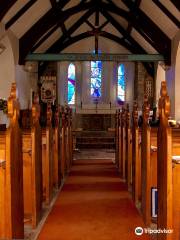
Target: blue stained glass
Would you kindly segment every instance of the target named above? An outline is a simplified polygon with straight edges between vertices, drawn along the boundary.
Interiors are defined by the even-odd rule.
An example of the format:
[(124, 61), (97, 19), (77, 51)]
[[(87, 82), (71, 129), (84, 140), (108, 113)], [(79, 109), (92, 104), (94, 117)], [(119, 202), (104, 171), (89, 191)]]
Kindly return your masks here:
[(75, 65), (71, 63), (68, 68), (68, 104), (75, 104), (75, 84), (76, 80), (75, 75)]
[(101, 97), (101, 89), (102, 67), (102, 62), (100, 61), (91, 61), (91, 96), (95, 98), (97, 98)]
[(125, 71), (124, 64), (121, 64), (118, 68), (118, 80), (117, 93), (118, 103), (120, 103), (120, 104), (124, 102), (125, 100)]

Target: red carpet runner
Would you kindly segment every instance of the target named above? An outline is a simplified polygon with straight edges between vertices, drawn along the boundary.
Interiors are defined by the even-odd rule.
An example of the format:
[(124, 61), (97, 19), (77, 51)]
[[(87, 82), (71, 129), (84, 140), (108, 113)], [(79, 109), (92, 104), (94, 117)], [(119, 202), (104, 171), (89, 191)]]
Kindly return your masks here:
[(78, 160), (75, 161), (70, 174), (55, 204), (53, 209), (48, 218), (39, 236), (39, 240), (119, 240), (150, 239), (146, 233), (141, 236), (136, 236), (134, 232), (136, 226), (143, 226), (142, 220), (132, 201), (131, 200), (125, 183), (121, 182), (115, 167), (110, 160)]

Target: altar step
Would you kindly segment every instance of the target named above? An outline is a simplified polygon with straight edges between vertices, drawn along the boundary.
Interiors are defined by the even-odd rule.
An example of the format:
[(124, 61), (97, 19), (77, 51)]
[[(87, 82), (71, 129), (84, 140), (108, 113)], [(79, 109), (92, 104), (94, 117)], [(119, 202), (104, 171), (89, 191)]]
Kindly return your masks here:
[(95, 131), (91, 132), (84, 131), (82, 132), (76, 136), (76, 147), (80, 149), (91, 149), (95, 148), (96, 149), (114, 149), (115, 147), (115, 138), (113, 133), (100, 131)]

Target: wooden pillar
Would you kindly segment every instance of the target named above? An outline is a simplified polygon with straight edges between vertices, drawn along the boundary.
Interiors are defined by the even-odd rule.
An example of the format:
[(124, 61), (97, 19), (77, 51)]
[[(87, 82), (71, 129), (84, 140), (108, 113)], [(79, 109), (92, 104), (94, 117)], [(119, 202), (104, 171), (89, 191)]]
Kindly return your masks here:
[(132, 175), (132, 196), (135, 203), (135, 204), (139, 204), (138, 203), (141, 198), (141, 161), (139, 147), (140, 142), (139, 141), (139, 136), (138, 117), (138, 107), (136, 101), (133, 106), (133, 112), (132, 116), (133, 120), (132, 135)]
[(1, 239), (24, 239), (24, 224), (23, 219), (24, 221), (23, 190), (23, 173), (22, 150), (22, 137), (21, 132), (18, 121), (19, 115), (19, 103), (17, 99), (16, 92), (16, 85), (14, 82), (12, 85), (10, 96), (8, 100), (8, 115), (10, 122), (10, 124), (6, 132), (5, 141), (5, 189), (4, 187), (5, 192), (4, 213), (5, 215), (4, 230), (2, 234)]
[[(170, 113), (170, 100), (167, 91), (166, 83), (164, 80), (161, 84), (161, 89), (159, 103), (159, 111), (160, 125), (158, 129), (158, 150), (157, 154), (158, 158), (158, 163), (157, 167), (158, 171), (157, 179), (158, 189), (158, 228), (163, 229), (174, 229), (172, 224), (173, 220), (172, 207), (172, 200), (173, 202), (172, 195), (173, 195), (172, 188), (172, 135), (172, 131), (168, 124), (168, 120)], [(158, 240), (174, 240), (173, 234), (158, 234)]]
[(60, 148), (60, 118), (60, 109), (57, 105), (56, 107), (55, 114), (55, 124), (53, 134), (54, 141), (53, 148), (54, 155), (53, 162), (53, 183), (55, 187), (55, 188), (59, 188), (61, 184), (61, 165)]
[(42, 134), (42, 161), (43, 181), (43, 191), (45, 202), (45, 203), (49, 205), (53, 195), (53, 140), (52, 121), (52, 115), (51, 104), (48, 104), (47, 107), (47, 112), (46, 127), (43, 129)]
[[(39, 124), (40, 111), (39, 100), (38, 96), (36, 96), (31, 110), (25, 110), (25, 112), (28, 116), (22, 114), (22, 141), (23, 141), (22, 145), (23, 149), (22, 148), (23, 160), (23, 177), (24, 199), (24, 210), (25, 222), (31, 223), (33, 228), (35, 228), (40, 220), (42, 215), (42, 199), (43, 201), (42, 194), (42, 145), (41, 128)], [(27, 124), (27, 120), (29, 123), (31, 124)], [(24, 113), (24, 110), (21, 112)]]
[(63, 180), (65, 176), (65, 116), (64, 107), (61, 107), (61, 115), (62, 121), (61, 136), (61, 174)]
[(126, 167), (125, 165), (126, 175), (126, 180), (129, 190), (131, 187), (131, 182), (132, 166), (132, 140), (130, 124), (130, 118), (129, 105), (128, 103), (126, 107), (125, 118), (125, 159)]
[(142, 192), (142, 197), (141, 206), (143, 218), (144, 221), (147, 226), (150, 226), (151, 220), (151, 171), (151, 159), (150, 153), (151, 149), (150, 132), (150, 128), (148, 122), (149, 118), (150, 106), (147, 98), (145, 95), (144, 102), (142, 111), (143, 113), (143, 122), (142, 126), (141, 145), (141, 180), (142, 188), (141, 186)]
[(121, 174), (123, 179), (127, 178), (126, 177), (126, 172), (125, 157), (125, 153), (126, 155), (125, 150), (125, 109), (126, 108), (122, 107), (121, 118), (121, 139), (120, 137), (121, 150), (120, 154), (121, 158)]

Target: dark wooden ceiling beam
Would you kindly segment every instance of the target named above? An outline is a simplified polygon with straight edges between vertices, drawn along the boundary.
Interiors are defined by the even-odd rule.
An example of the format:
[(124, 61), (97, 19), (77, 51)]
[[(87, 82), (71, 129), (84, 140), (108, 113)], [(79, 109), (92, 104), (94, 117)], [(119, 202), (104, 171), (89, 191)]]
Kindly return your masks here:
[(1, 21), (8, 11), (13, 5), (13, 4), (17, 2), (17, 0), (1, 0), (0, 7), (0, 21)]
[[(166, 35), (143, 11), (138, 8), (136, 12), (136, 16), (133, 12), (127, 12), (124, 16), (126, 20), (132, 23), (132, 25), (150, 44), (154, 48), (161, 54), (165, 57), (167, 65), (168, 64), (170, 64), (171, 56), (171, 41)], [(110, 3), (108, 7), (102, 3), (102, 7), (108, 11), (115, 13), (121, 16), (123, 11), (119, 10), (118, 6), (110, 5)], [(130, 10), (133, 9), (134, 4), (132, 1), (128, 0), (122, 0), (122, 1)]]
[[(134, 4), (134, 8), (130, 11), (133, 11), (135, 13), (137, 9), (138, 8), (139, 8), (141, 1), (142, 0), (135, 0)], [(128, 22), (127, 32), (130, 34), (131, 32), (133, 27), (131, 22)]]
[(54, 27), (43, 36), (42, 37), (31, 49), (31, 52), (33, 52), (47, 40), (59, 27), (60, 26), (56, 24)]
[(180, 1), (178, 0), (170, 0), (176, 8), (180, 11)]
[(85, 22), (87, 25), (93, 29), (95, 29), (94, 25), (88, 20), (86, 18)]
[(132, 45), (140, 52), (142, 53), (146, 53), (146, 51), (133, 39), (121, 25), (110, 15), (107, 11), (102, 8), (100, 9), (102, 10), (100, 10), (103, 15), (117, 30), (125, 39), (126, 40)]
[(24, 13), (25, 15), (25, 12), (29, 10), (36, 1), (37, 3), (37, 0), (32, 0), (30, 1), (21, 8), (9, 21), (5, 24), (5, 28), (6, 30), (12, 26)]
[[(98, 35), (113, 41), (122, 46), (123, 46), (132, 53), (137, 54), (135, 53), (140, 53), (138, 49), (137, 51), (137, 48), (133, 48), (135, 47), (129, 43), (128, 44), (125, 40), (114, 35), (105, 31), (101, 31)], [(70, 39), (66, 41), (61, 45), (60, 44), (57, 53), (58, 51), (58, 53), (62, 51), (69, 46), (73, 44), (86, 38), (92, 37), (92, 31), (89, 31), (85, 32), (73, 37)], [(154, 77), (154, 64), (152, 63), (143, 63), (148, 73), (153, 77)], [(144, 51), (141, 53), (145, 53)]]
[(31, 50), (32, 48), (35, 44), (41, 37), (43, 35), (51, 28), (55, 25), (65, 21), (66, 20), (71, 16), (81, 11), (86, 10), (93, 7), (95, 5), (91, 2), (86, 2), (88, 3), (81, 3), (73, 7), (63, 11), (58, 17), (58, 19), (53, 9), (51, 9), (37, 22), (20, 38), (19, 45), (19, 63), (22, 64), (24, 63), (24, 60), (26, 56)]
[(78, 19), (79, 20), (75, 22), (67, 31), (67, 35), (62, 35), (49, 49), (45, 52), (52, 53), (56, 52), (59, 48), (59, 46), (63, 44), (64, 42), (68, 40), (68, 36), (70, 36), (85, 22), (94, 12), (94, 7), (93, 7), (84, 14)]
[(180, 22), (167, 8), (158, 0), (151, 0), (160, 8), (161, 12), (162, 10), (164, 14), (169, 17), (170, 20), (179, 28), (180, 28)]
[[(63, 7), (66, 5), (67, 5), (67, 3), (71, 0), (67, 1), (64, 1), (63, 5), (59, 5), (63, 3), (62, 2), (58, 2), (55, 0), (50, 0), (53, 10), (54, 8), (55, 13), (57, 16), (58, 19), (58, 16), (61, 12)], [(64, 22), (62, 22), (59, 27), (61, 28), (63, 34), (66, 34), (67, 31), (65, 26)]]
[(106, 20), (99, 28), (99, 30), (102, 30), (109, 22), (109, 20)]

